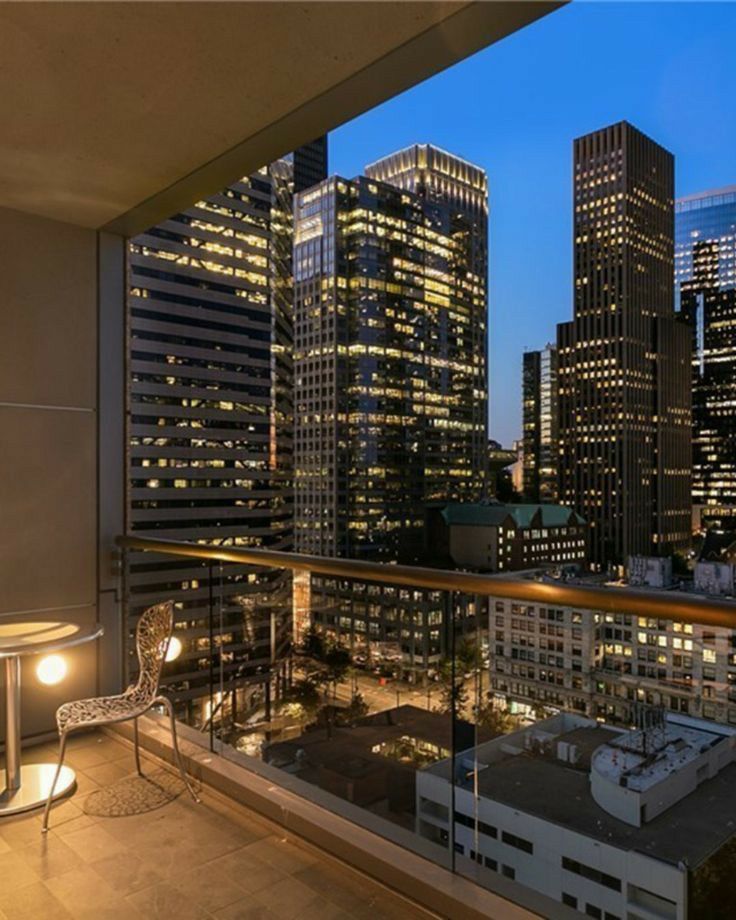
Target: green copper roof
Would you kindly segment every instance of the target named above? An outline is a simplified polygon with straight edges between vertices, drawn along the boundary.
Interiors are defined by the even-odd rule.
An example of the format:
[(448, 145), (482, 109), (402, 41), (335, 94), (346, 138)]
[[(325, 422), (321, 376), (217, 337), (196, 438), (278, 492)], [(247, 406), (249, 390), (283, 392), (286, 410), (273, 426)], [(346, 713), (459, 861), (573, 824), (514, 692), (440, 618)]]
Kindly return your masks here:
[(448, 525), (497, 526), (510, 517), (517, 528), (527, 529), (533, 526), (542, 527), (555, 527), (584, 524), (584, 519), (570, 509), (559, 505), (543, 504), (512, 504), (455, 503), (447, 505), (441, 513)]

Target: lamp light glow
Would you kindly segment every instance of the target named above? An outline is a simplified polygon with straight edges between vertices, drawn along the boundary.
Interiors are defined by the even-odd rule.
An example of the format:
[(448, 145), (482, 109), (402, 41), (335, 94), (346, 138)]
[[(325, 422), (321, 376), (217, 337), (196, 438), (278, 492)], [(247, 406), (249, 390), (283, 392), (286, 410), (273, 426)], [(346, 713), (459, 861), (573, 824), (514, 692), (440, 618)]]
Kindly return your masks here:
[(169, 642), (165, 658), (165, 662), (171, 662), (178, 658), (182, 650), (182, 643), (176, 636), (172, 636)]
[(52, 686), (61, 682), (67, 674), (67, 665), (65, 659), (60, 655), (56, 654), (52, 654), (41, 659), (36, 668), (36, 675), (41, 683), (48, 686)]

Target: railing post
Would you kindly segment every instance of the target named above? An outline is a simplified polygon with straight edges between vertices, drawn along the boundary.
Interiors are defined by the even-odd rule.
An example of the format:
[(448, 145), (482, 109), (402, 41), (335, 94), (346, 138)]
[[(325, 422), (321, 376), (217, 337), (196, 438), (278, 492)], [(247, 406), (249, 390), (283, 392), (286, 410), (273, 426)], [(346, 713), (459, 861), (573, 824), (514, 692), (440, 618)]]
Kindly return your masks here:
[(456, 729), (457, 709), (456, 661), (455, 648), (454, 607), (454, 593), (448, 590), (444, 595), (444, 616), (446, 625), (450, 660), (450, 670), (451, 692), (450, 696), (451, 742), (450, 810), (449, 821), (450, 834), (449, 839), (451, 872), (456, 872), (455, 825), (456, 777), (457, 733)]
[(213, 694), (214, 688), (214, 600), (213, 577), (213, 563), (210, 559), (208, 563), (208, 596), (209, 614), (208, 618), (209, 632), (209, 690), (210, 702), (209, 725), (209, 737), (210, 751), (214, 754), (214, 698)]

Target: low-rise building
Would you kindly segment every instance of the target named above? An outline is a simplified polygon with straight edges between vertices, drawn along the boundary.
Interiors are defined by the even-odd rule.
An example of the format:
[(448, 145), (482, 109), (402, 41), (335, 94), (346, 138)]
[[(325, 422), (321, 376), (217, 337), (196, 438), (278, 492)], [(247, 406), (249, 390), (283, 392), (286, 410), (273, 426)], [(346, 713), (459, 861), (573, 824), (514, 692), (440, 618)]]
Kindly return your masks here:
[(449, 848), (451, 842), (462, 870), (490, 888), (500, 874), (599, 920), (683, 920), (688, 914), (689, 891), (697, 881), (698, 910), (691, 907), (689, 916), (708, 916), (707, 905), (720, 895), (712, 889), (718, 873), (707, 873), (708, 863), (734, 834), (736, 800), (731, 792), (736, 778), (736, 729), (653, 710), (642, 710), (642, 729), (626, 731), (566, 712), (462, 752), (454, 761), (449, 757), (418, 772), (416, 779), (416, 830), (422, 837)]
[(473, 568), (480, 571), (498, 572), (520, 570), (547, 563), (556, 564), (586, 564), (587, 527), (584, 520), (572, 510), (558, 505), (544, 504), (503, 504), (491, 502), (474, 503), (452, 503), (430, 515), (429, 526), (435, 551), (450, 558), (455, 565)]
[[(572, 607), (522, 603), (498, 597), (489, 598), (490, 679), (492, 692), (514, 710), (568, 709), (622, 724), (629, 720), (631, 704), (638, 701), (664, 706), (671, 711), (736, 725), (736, 630)], [(696, 595), (728, 594), (733, 574), (697, 564), (694, 581), (660, 584), (662, 573), (655, 567), (650, 570), (650, 580), (640, 577), (647, 567), (637, 563), (636, 590), (679, 593), (683, 591)], [(566, 570), (537, 569), (521, 573), (521, 577), (554, 583), (558, 581), (609, 588), (611, 592), (625, 592), (635, 587), (625, 580), (611, 582), (605, 575), (572, 575)]]

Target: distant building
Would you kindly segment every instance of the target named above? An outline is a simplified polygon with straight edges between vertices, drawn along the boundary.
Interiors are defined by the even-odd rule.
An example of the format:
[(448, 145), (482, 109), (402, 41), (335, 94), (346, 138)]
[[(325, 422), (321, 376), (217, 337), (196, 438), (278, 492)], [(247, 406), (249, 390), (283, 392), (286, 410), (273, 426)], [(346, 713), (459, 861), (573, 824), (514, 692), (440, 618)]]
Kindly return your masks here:
[(651, 557), (633, 556), (628, 558), (627, 567), (628, 584), (632, 586), (646, 586), (660, 588), (670, 588), (673, 584), (673, 566), (671, 557)]
[[(297, 197), (294, 257), (295, 297), (295, 548), (301, 552), (386, 562), (415, 561), (425, 553), (425, 509), (454, 500), (480, 500), (487, 492), (487, 179), (484, 170), (431, 145), (414, 145), (366, 166), (366, 175), (349, 180), (334, 176)], [(366, 662), (381, 663), (414, 678), (438, 664), (448, 648), (442, 593), (399, 588), (362, 581), (319, 577), (311, 579), (312, 623), (345, 644)]]
[(698, 512), (695, 522), (696, 528), (736, 529), (736, 185), (723, 189), (705, 192), (679, 199), (676, 204), (676, 246), (675, 279), (680, 312), (690, 326), (692, 334), (693, 446), (693, 471), (692, 500)]
[[(292, 386), (293, 314), (292, 251), (294, 194), (327, 174), (325, 137), (203, 199), (130, 240), (128, 274), (128, 466), (127, 519), (133, 535), (231, 547), (293, 548)], [(273, 670), (284, 669), (290, 641), (289, 575), (270, 569), (231, 564), (209, 584), (207, 570), (197, 560), (131, 552), (127, 596), (130, 632), (145, 607), (173, 597), (176, 608), (176, 629), (184, 644), (180, 657), (164, 667), (164, 684), (196, 722), (210, 704), (209, 591), (215, 590), (222, 606), (216, 629), (234, 650), (221, 658), (228, 702), (269, 680)]]
[(514, 465), (518, 459), (518, 455), (516, 450), (503, 448), (500, 443), (494, 440), (489, 440), (488, 445), (488, 492), (490, 496), (494, 496), (498, 494), (498, 486), (500, 477), (504, 477), (507, 482), (511, 479), (508, 469)]
[(483, 170), (435, 148), (417, 144), (369, 166), (366, 175), (350, 181), (334, 176), (297, 197), (295, 241), (295, 547), (302, 552), (386, 561), (414, 560), (422, 551), (425, 505), (449, 500), (478, 499), (484, 495), (487, 460), (487, 179)]
[(591, 560), (597, 565), (623, 564), (629, 555), (667, 555), (688, 545), (691, 531), (690, 502), (691, 450), (689, 367), (690, 347), (688, 328), (674, 315), (674, 160), (671, 154), (625, 121), (574, 140), (574, 319), (558, 326), (560, 450), (560, 503), (572, 507), (590, 523)]
[[(328, 727), (312, 727), (295, 737), (264, 746), (263, 760), (337, 796), (406, 826), (414, 818), (416, 799), (416, 775), (420, 769), (450, 756), (453, 742), (452, 725), (447, 715), (404, 704), (364, 716), (348, 727), (341, 723), (340, 709), (336, 708), (331, 719), (338, 724)], [(458, 721), (454, 731), (469, 744), (473, 743), (476, 728), (468, 722)], [(480, 729), (480, 737), (487, 740), (491, 733)]]
[(449, 557), (453, 564), (483, 571), (498, 572), (520, 570), (545, 563), (585, 565), (587, 559), (586, 538), (587, 526), (581, 517), (569, 509), (555, 505), (477, 503), (452, 503), (430, 517), (431, 541), (440, 555)]
[(736, 781), (736, 730), (704, 721), (642, 709), (641, 730), (622, 730), (567, 712), (474, 747), (418, 771), (416, 778), (416, 833), (440, 846), (449, 847), (451, 838), (460, 870), (492, 889), (498, 876), (513, 880), (589, 917), (674, 920), (712, 916), (708, 908), (723, 903), (718, 871), (709, 871), (721, 848), (731, 839), (736, 821), (736, 800), (731, 792)]
[(695, 590), (709, 596), (719, 596), (736, 597), (736, 564), (723, 562), (701, 562), (696, 563), (694, 573), (694, 584)]
[(519, 496), (523, 495), (524, 483), (524, 444), (523, 439), (518, 439), (513, 442), (513, 448), (517, 458), (511, 470), (512, 485), (514, 490)]
[(736, 563), (736, 531), (721, 531), (710, 527), (705, 533), (700, 551), (699, 560), (705, 562), (717, 562)]
[(526, 352), (523, 356), (523, 493), (525, 501), (555, 503), (558, 499), (558, 474), (559, 452), (558, 427), (558, 357), (556, 344), (547, 344), (543, 350)]
[[(491, 687), (494, 693), (515, 711), (524, 712), (539, 708), (568, 709), (619, 723), (629, 721), (631, 705), (637, 701), (666, 707), (670, 711), (736, 725), (736, 630), (568, 606), (523, 603), (492, 596), (489, 609)], [(694, 582), (674, 585), (658, 559), (633, 560), (634, 582), (610, 581), (600, 575), (575, 576), (536, 569), (524, 573), (522, 577), (553, 584), (560, 579), (574, 584), (606, 587), (614, 596), (631, 589), (679, 594), (686, 589), (691, 595), (733, 597), (734, 566), (697, 563)], [(736, 622), (736, 596), (733, 615)]]

